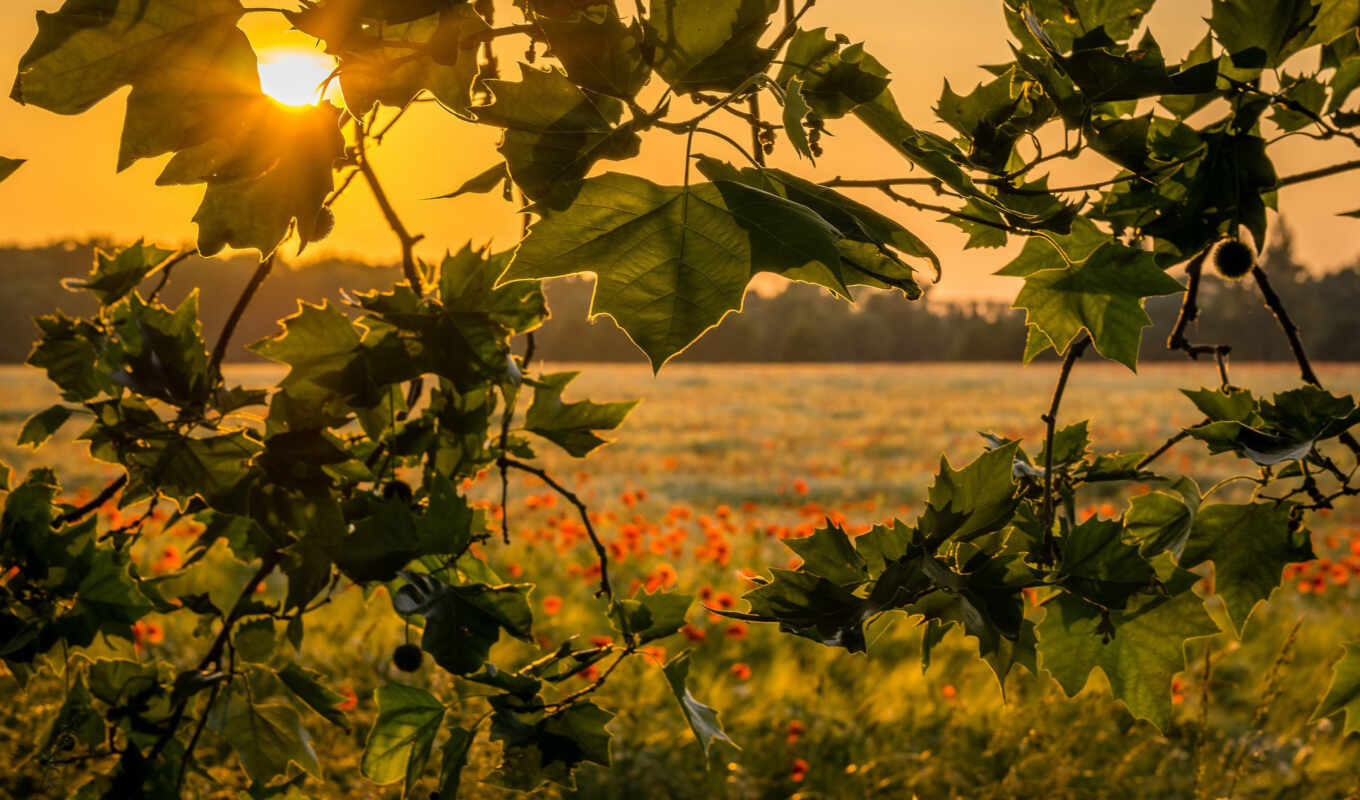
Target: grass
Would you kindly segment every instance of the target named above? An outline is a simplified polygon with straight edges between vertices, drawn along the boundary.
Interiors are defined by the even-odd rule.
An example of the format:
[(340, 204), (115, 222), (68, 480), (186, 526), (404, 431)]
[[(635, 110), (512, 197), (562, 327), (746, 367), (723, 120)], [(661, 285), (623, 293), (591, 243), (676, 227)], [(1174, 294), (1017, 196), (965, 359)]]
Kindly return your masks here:
[[(1002, 688), (957, 632), (935, 649), (929, 671), (920, 670), (920, 630), (905, 616), (888, 617), (871, 628), (869, 656), (847, 656), (763, 627), (735, 624), (696, 610), (686, 636), (665, 642), (667, 655), (693, 648), (692, 689), (717, 709), (740, 750), (718, 745), (705, 760), (654, 664), (635, 658), (616, 673), (599, 697), (614, 712), (613, 770), (583, 768), (576, 793), (549, 787), (535, 797), (626, 798), (1220, 798), (1347, 798), (1360, 783), (1360, 736), (1342, 738), (1340, 720), (1309, 721), (1343, 641), (1354, 638), (1360, 566), (1357, 509), (1351, 505), (1316, 521), (1314, 542), (1325, 561), (1287, 579), (1270, 604), (1256, 611), (1241, 642), (1227, 635), (1190, 643), (1187, 671), (1176, 679), (1176, 722), (1164, 733), (1133, 719), (1113, 700), (1098, 673), (1079, 697), (1068, 701), (1051, 680), (1017, 673)], [(829, 514), (857, 526), (915, 513), (942, 452), (957, 466), (978, 454), (980, 429), (1025, 438), (1035, 450), (1054, 370), (1042, 367), (952, 366), (670, 367), (654, 380), (644, 367), (588, 367), (569, 394), (601, 400), (644, 398), (615, 443), (582, 463), (541, 450), (551, 471), (588, 500), (615, 552), (614, 583), (626, 589), (665, 581), (721, 604), (747, 587), (738, 570), (787, 565), (780, 535), (804, 535)], [(390, 678), (429, 687), (445, 697), (463, 697), (454, 717), (475, 720), (485, 706), (429, 665), (412, 677), (391, 668), (390, 651), (405, 638), (385, 592), (346, 591), (309, 619), (303, 652), (293, 653), (279, 630), (281, 656), (318, 670), (355, 697), (348, 733), (306, 714), (327, 778), (305, 784), (305, 797), (394, 798), (400, 792), (360, 780), (356, 762), (376, 709), (372, 691)], [(569, 510), (533, 478), (514, 477), (509, 509), (513, 543), (483, 551), (497, 571), (539, 581), (532, 597), (541, 633), (554, 644), (574, 630), (603, 637), (611, 632), (592, 594), (590, 547), (565, 524)], [(1145, 367), (1142, 375), (1086, 363), (1077, 371), (1063, 411), (1066, 422), (1090, 417), (1093, 438), (1102, 448), (1149, 449), (1197, 415), (1175, 389), (1215, 383), (1211, 366)], [(75, 767), (44, 769), (29, 757), (61, 700), (60, 679), (36, 682), (22, 695), (8, 676), (0, 684), (16, 701), (0, 705), (1, 797), (66, 797), (81, 772)], [(40, 463), (58, 463), (69, 494), (100, 487), (109, 474), (86, 460), (72, 429), (37, 453), (11, 446), (24, 417), (55, 401), (38, 379), (23, 370), (0, 370), (0, 458), (20, 472)], [(179, 578), (173, 561), (190, 539), (165, 531), (136, 550), (143, 570), (228, 598), (250, 573), (220, 549)], [(140, 652), (101, 644), (98, 653), (190, 664), (207, 644), (187, 624), (165, 618), (159, 642), (145, 641)], [(209, 732), (199, 750), (210, 770), (188, 782), (195, 797), (239, 797), (241, 790), (230, 751)], [(1210, 486), (1238, 466), (1187, 443), (1165, 462)], [(1293, 387), (1298, 378), (1289, 368), (1237, 366), (1234, 381), (1261, 390)], [(1325, 367), (1323, 378), (1339, 392), (1360, 390), (1360, 367)], [(1094, 493), (1083, 499), (1087, 512), (1118, 516), (1127, 499)], [(495, 766), (496, 748), (481, 738), (467, 774), (483, 775)], [(507, 793), (470, 781), (463, 796), (495, 798)], [(485, 501), (495, 500), (498, 481), (489, 480), (472, 490)], [(239, 369), (232, 379), (259, 382), (274, 372)], [(276, 575), (267, 592), (284, 588)]]

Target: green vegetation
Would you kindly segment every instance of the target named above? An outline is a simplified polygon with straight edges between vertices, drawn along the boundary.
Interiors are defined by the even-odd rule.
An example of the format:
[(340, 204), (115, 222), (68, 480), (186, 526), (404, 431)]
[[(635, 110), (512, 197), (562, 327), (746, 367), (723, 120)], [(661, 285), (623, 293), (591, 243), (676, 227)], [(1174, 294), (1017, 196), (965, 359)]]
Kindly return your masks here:
[[(1061, 771), (996, 773), (984, 786), (1096, 795), (1146, 780), (1160, 793), (1230, 797), (1260, 778), (1269, 791), (1334, 796), (1353, 762), (1327, 714), (1354, 714), (1353, 658), (1339, 659), (1330, 685), (1287, 717), (1326, 723), (1275, 772), (1252, 769), (1270, 746), (1255, 743), (1277, 705), (1303, 622), (1294, 623), (1271, 659), (1241, 638), (1255, 626), (1279, 630), (1280, 611), (1261, 608), (1289, 575), (1308, 596), (1351, 580), (1354, 538), (1317, 541), (1313, 527), (1356, 493), (1360, 405), (1324, 386), (1275, 275), (1255, 258), (1224, 259), (1273, 314), (1302, 385), (1264, 388), (1235, 382), (1228, 343), (1196, 344), (1192, 323), (1211, 312), (1203, 267), (1229, 241), (1263, 250), (1278, 189), (1360, 169), (1360, 159), (1281, 177), (1271, 147), (1289, 134), (1360, 145), (1360, 115), (1348, 110), (1360, 60), (1360, 10), (1352, 0), (1214, 0), (1202, 46), (1174, 64), (1140, 23), (1154, 2), (1004, 2), (1015, 57), (967, 96), (945, 87), (937, 112), (953, 139), (916, 127), (899, 112), (887, 72), (865, 46), (801, 24), (814, 0), (659, 0), (624, 10), (611, 0), (312, 1), (274, 10), (332, 54), (344, 102), (288, 110), (261, 93), (238, 0), (66, 0), (20, 60), (13, 100), (74, 115), (130, 84), (121, 163), (168, 154), (159, 183), (204, 186), (196, 252), (138, 245), (102, 254), (74, 288), (98, 304), (84, 315), (44, 314), (29, 358), (61, 395), (24, 422), (17, 441), (39, 448), (76, 422), (91, 459), (112, 466), (108, 483), (81, 498), (42, 464), (3, 481), (1, 656), (29, 711), (50, 702), (57, 712), (31, 755), (42, 770), (73, 767), (72, 797), (305, 796), (368, 783), (447, 799), (484, 789), (570, 791), (616, 761), (620, 797), (656, 789), (655, 768), (623, 759), (616, 737), (665, 724), (646, 710), (662, 700), (707, 758), (735, 738), (743, 713), (713, 707), (714, 666), (668, 643), (709, 639), (692, 614), (738, 642), (760, 627), (771, 655), (815, 643), (820, 662), (791, 696), (752, 704), (806, 699), (810, 676), (854, 668), (904, 618), (920, 630), (910, 661), (929, 667), (948, 638), (1029, 704), (1103, 680), (1121, 711), (1077, 727), (1085, 739), (1105, 729), (1138, 778), (1085, 784)], [(813, 285), (846, 302), (863, 286), (917, 302), (942, 262), (920, 236), (839, 190), (871, 189), (963, 228), (974, 247), (1025, 241), (1001, 274), (1022, 279), (1026, 363), (1051, 350), (1062, 362), (1036, 437), (985, 427), (969, 454), (940, 458), (928, 487), (885, 517), (853, 522), (839, 509), (812, 504), (813, 522), (771, 527), (725, 506), (697, 519), (705, 540), (695, 559), (727, 567), (738, 531), (792, 553), (754, 552), (743, 599), (682, 584), (671, 564), (625, 583), (620, 567), (642, 553), (684, 555), (687, 533), (636, 517), (624, 524), (591, 506), (569, 464), (597, 452), (635, 409), (635, 401), (591, 402), (569, 392), (579, 373), (543, 371), (535, 338), (550, 315), (541, 282), (584, 272), (595, 276), (589, 316), (610, 316), (657, 372), (740, 306), (761, 273)], [(502, 190), (526, 220), (524, 239), (504, 253), (470, 246), (427, 263), (367, 154), (422, 94), (461, 120), (500, 129), (503, 164), (468, 190)], [(266, 384), (233, 384), (225, 370), (242, 318), (273, 274), (282, 242), (304, 247), (330, 233), (329, 204), (356, 183), (369, 189), (400, 250), (401, 280), (389, 289), (343, 293), (340, 303), (301, 304), (249, 350), (287, 370)], [(1069, 392), (1096, 356), (1136, 372), (1152, 297), (1181, 299), (1166, 346), (1218, 369), (1181, 392), (1196, 412), (1154, 448), (1101, 439), (1100, 417), (1072, 420)], [(827, 147), (822, 133), (854, 121), (884, 140), (916, 175), (818, 183), (765, 162), (781, 137), (809, 162)], [(159, 295), (179, 264), (229, 248), (257, 250), (260, 259), (210, 347), (192, 288), (172, 307)], [(349, 732), (345, 712), (358, 706), (314, 658), (388, 605), (380, 660), (421, 685), (384, 673), (363, 731)], [(1216, 659), (1240, 650), (1270, 662), (1245, 736), (1209, 726)], [(647, 134), (673, 134), (684, 147), (683, 182), (662, 186), (629, 171)], [(560, 577), (561, 559), (503, 560), (517, 541), (590, 548), (571, 599), (536, 592)], [(512, 526), (512, 477), (542, 482), (533, 506), (563, 511), (532, 534)], [(1179, 739), (1177, 676), (1201, 658), (1199, 721)], [(1042, 167), (1060, 156), (1104, 165), (1104, 181), (1057, 187)], [(1170, 780), (1129, 758), (1146, 741), (1188, 764)], [(495, 47), (511, 36), (530, 40), (518, 81), (502, 77)], [(893, 670), (860, 700), (888, 713), (907, 658), (893, 658)], [(1025, 753), (1005, 721), (967, 752)], [(1212, 484), (1179, 454), (1203, 448), (1232, 467)], [(740, 683), (794, 664), (732, 662), (726, 672)], [(655, 679), (608, 703), (619, 679), (642, 668)], [(778, 783), (806, 784), (815, 762), (797, 756)], [(686, 786), (740, 783), (733, 765)], [(883, 758), (869, 715), (853, 715), (863, 739)], [(1310, 636), (1308, 652), (1339, 651), (1344, 640)], [(1317, 71), (1285, 72), (1303, 52), (1319, 56)], [(941, 775), (931, 789), (965, 793), (970, 786)], [(172, 634), (198, 646), (151, 653)], [(641, 487), (617, 495), (627, 509), (647, 500)], [(736, 795), (785, 791), (767, 779)], [(783, 108), (776, 124), (761, 114), (761, 100)], [(687, 757), (672, 741), (660, 762)]]

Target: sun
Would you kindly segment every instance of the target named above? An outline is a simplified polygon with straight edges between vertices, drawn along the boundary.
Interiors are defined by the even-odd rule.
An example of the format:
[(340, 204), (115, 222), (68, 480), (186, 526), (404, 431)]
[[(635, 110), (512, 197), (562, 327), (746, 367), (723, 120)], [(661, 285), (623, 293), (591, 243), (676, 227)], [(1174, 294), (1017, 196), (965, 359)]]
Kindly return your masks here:
[(278, 102), (290, 106), (308, 106), (317, 104), (322, 98), (322, 85), (332, 73), (336, 62), (329, 56), (310, 50), (288, 48), (268, 50), (260, 53), (258, 69), (263, 92)]

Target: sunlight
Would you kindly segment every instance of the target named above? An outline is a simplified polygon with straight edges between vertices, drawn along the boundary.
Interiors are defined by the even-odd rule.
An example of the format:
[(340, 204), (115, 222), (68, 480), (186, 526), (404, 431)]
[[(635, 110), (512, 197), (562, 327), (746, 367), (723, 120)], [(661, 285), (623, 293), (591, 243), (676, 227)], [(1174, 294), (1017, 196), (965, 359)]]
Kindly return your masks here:
[(321, 86), (334, 69), (335, 61), (330, 57), (315, 51), (289, 48), (264, 51), (260, 54), (258, 68), (263, 92), (282, 104), (293, 106), (315, 105), (322, 98)]

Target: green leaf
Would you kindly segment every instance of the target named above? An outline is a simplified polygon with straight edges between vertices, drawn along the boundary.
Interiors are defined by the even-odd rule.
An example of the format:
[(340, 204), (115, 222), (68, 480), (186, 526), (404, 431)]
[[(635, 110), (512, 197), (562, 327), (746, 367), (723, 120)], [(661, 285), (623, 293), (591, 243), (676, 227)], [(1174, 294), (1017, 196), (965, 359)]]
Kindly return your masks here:
[(507, 183), (510, 179), (507, 165), (502, 161), (467, 180), (456, 189), (448, 194), (440, 195), (430, 199), (452, 199), (467, 194), (485, 194), (500, 188), (508, 192)]
[(198, 302), (198, 292), (195, 288), (173, 312), (159, 303), (145, 304), (138, 295), (116, 307), (111, 320), (120, 340), (124, 353), (111, 379), (143, 396), (157, 398), (179, 407), (195, 406), (206, 402), (213, 377), (208, 374), (209, 356), (202, 334)]
[(858, 105), (876, 100), (889, 86), (888, 70), (858, 44), (847, 46), (848, 40), (840, 36), (829, 38), (826, 27), (810, 30), (800, 30), (789, 40), (776, 81), (780, 86), (788, 87), (793, 80), (798, 80), (807, 105), (823, 118), (832, 119), (843, 117)]
[(637, 20), (624, 25), (614, 2), (588, 5), (586, 13), (572, 13), (574, 9), (560, 13), (543, 10), (544, 3), (534, 3), (539, 28), (543, 31), (553, 56), (561, 62), (571, 80), (584, 89), (618, 98), (631, 98), (643, 87), (652, 71), (643, 51), (645, 32)]
[(653, 53), (652, 62), (657, 73), (679, 94), (703, 90), (734, 90), (749, 77), (762, 71), (773, 54), (759, 46), (759, 40), (770, 24), (770, 17), (779, 7), (779, 0), (656, 0), (645, 20), (646, 46)]
[(1138, 548), (1124, 543), (1121, 538), (1125, 527), (1118, 522), (1093, 517), (1070, 531), (1063, 538), (1060, 577), (1063, 586), (1072, 593), (1106, 608), (1123, 609), (1133, 595), (1149, 586), (1156, 576), (1153, 568), (1139, 553)]
[(153, 610), (153, 606), (130, 575), (126, 563), (120, 563), (113, 551), (101, 549), (95, 552), (92, 563), (76, 589), (76, 595), (80, 610), (90, 615), (102, 624), (113, 625), (131, 625)]
[(161, 184), (209, 184), (193, 220), (199, 225), (198, 247), (201, 254), (211, 257), (226, 247), (257, 249), (263, 258), (269, 256), (292, 229), (299, 241), (299, 250), (320, 236), (318, 222), (322, 204), (333, 188), (333, 164), (344, 156), (345, 143), (338, 124), (340, 111), (327, 103), (294, 110), (266, 103), (253, 112), (234, 137), (211, 140), (175, 154), (157, 181)]
[(1201, 497), (1198, 488), (1190, 478), (1181, 478), (1174, 487), (1179, 496), (1157, 491), (1132, 498), (1123, 519), (1125, 540), (1137, 545), (1142, 556), (1149, 559), (1163, 552), (1170, 552), (1174, 558), (1179, 558), (1183, 552), (1200, 506)]
[(688, 187), (663, 187), (633, 176), (610, 173), (586, 181), (573, 204), (564, 211), (536, 208), (543, 218), (533, 226), (500, 281), (557, 277), (588, 271), (598, 276), (590, 314), (612, 316), (647, 355), (655, 370), (731, 312), (740, 308), (747, 285), (756, 271), (784, 271), (816, 261), (839, 267), (836, 230), (810, 209), (730, 181)]
[(276, 639), (273, 618), (263, 618), (244, 623), (236, 628), (233, 638), (235, 650), (238, 656), (245, 661), (260, 663), (268, 661), (275, 651)]
[(562, 392), (580, 373), (576, 371), (543, 375), (535, 386), (533, 402), (526, 413), (525, 429), (557, 444), (574, 457), (581, 458), (608, 442), (597, 435), (595, 431), (616, 430), (639, 401), (616, 402), (600, 404), (589, 401), (566, 403), (562, 401)]
[(803, 561), (800, 569), (826, 578), (841, 585), (851, 587), (860, 585), (869, 579), (868, 567), (865, 559), (856, 549), (842, 527), (829, 523), (825, 528), (820, 529), (809, 537), (784, 540), (784, 544), (796, 553)]
[(67, 0), (56, 13), (38, 13), (38, 36), (21, 59), (12, 94), (14, 100), (66, 115), (83, 112), (122, 86), (137, 83), (160, 70), (167, 55), (175, 55), (190, 42), (220, 35), (222, 30), (233, 30), (243, 10), (238, 0), (204, 0), (186, 5), (174, 0)]
[(1062, 354), (1084, 330), (1090, 333), (1096, 350), (1103, 356), (1136, 370), (1142, 328), (1153, 324), (1143, 307), (1144, 298), (1181, 292), (1185, 287), (1161, 271), (1153, 254), (1111, 243), (1098, 248), (1086, 261), (1063, 268), (1040, 270), (1029, 275), (1013, 306), (1027, 310), (1027, 321), (1045, 334)]
[(499, 148), (513, 179), (529, 199), (559, 210), (569, 206), (581, 181), (597, 161), (630, 159), (638, 154), (641, 140), (630, 128), (617, 126), (625, 105), (613, 98), (586, 94), (560, 72), (524, 66), (520, 83), (497, 80), (486, 81), (486, 87), (493, 93), (494, 103), (474, 109), (479, 121), (507, 129)]
[(715, 710), (694, 698), (687, 685), (690, 662), (690, 652), (685, 651), (669, 661), (662, 669), (669, 685), (706, 757), (714, 741), (721, 741), (736, 746), (722, 727)]
[(117, 302), (137, 287), (142, 280), (159, 270), (174, 252), (145, 244), (140, 239), (135, 245), (118, 251), (112, 257), (99, 248), (95, 248), (95, 264), (89, 276), (83, 280), (68, 279), (62, 283), (68, 288), (88, 290), (98, 297), (101, 305), (107, 306)]
[(45, 763), (80, 744), (92, 749), (105, 740), (105, 720), (94, 706), (93, 697), (88, 686), (85, 674), (81, 673), (66, 692), (65, 698), (53, 722), (41, 739), (43, 743), (38, 751), (38, 758)]
[(404, 781), (403, 797), (409, 795), (422, 776), (437, 734), (446, 712), (445, 706), (433, 695), (423, 690), (394, 683), (386, 683), (377, 690), (379, 713), (365, 746), (361, 764), (362, 775), (379, 784), (389, 784), (400, 780)]
[(372, 513), (354, 522), (351, 533), (342, 540), (335, 557), (336, 564), (352, 580), (362, 583), (391, 580), (411, 561), (426, 555), (450, 555), (463, 552), (472, 538), (475, 513), (447, 479), (435, 477), (430, 482), (428, 506), (416, 514), (408, 502), (398, 497), (383, 501), (373, 506)]
[(1292, 55), (1304, 47), (1314, 32), (1313, 21), (1317, 18), (1319, 7), (1315, 0), (1213, 0), (1210, 22), (1214, 33), (1239, 66), (1266, 67), (1278, 67)]
[[(1072, 47), (1074, 40), (1084, 33), (1101, 29), (1114, 41), (1126, 41), (1137, 29), (1147, 13), (1154, 5), (1155, 0), (1031, 0), (1023, 5), (1028, 7), (1035, 22), (1049, 39), (1055, 49), (1065, 51)], [(1028, 32), (1016, 14), (1008, 13), (1007, 18), (1014, 32), (1023, 39)], [(1011, 7), (1021, 6), (1019, 2), (1008, 2)]]
[(322, 772), (298, 712), (291, 705), (277, 704), (255, 704), (244, 696), (232, 695), (229, 699), (222, 735), (236, 752), (243, 768), (252, 781), (263, 784), (287, 773), (289, 763), (294, 763), (313, 776), (319, 778)]
[(276, 672), (278, 677), (298, 699), (327, 720), (343, 729), (348, 730), (348, 722), (343, 712), (336, 707), (345, 700), (343, 696), (321, 683), (319, 674), (303, 668), (290, 661), (285, 668)]
[(14, 159), (0, 156), (0, 182), (2, 182), (15, 173), (26, 161), (25, 159)]
[[(384, 4), (341, 2), (329, 2), (316, 10), (306, 9), (300, 14), (290, 14), (299, 28), (325, 40), (328, 51), (339, 55), (341, 89), (347, 109), (358, 117), (366, 114), (376, 103), (403, 108), (422, 90), (427, 90), (446, 108), (464, 115), (470, 111), (472, 87), (479, 73), (477, 36), (490, 28), (470, 4), (404, 4), (413, 11), (394, 17)], [(315, 17), (329, 12), (349, 17), (318, 26)]]
[(686, 616), (693, 600), (692, 596), (675, 593), (659, 593), (643, 596), (639, 599), (622, 598), (615, 601), (615, 606), (611, 611), (611, 617), (620, 634), (636, 636), (639, 643), (643, 644), (675, 634), (684, 626)]
[(21, 446), (31, 443), (35, 448), (40, 447), (68, 421), (74, 412), (70, 408), (58, 404), (50, 407), (36, 414), (26, 421), (20, 433), (17, 444)]
[(1327, 693), (1312, 716), (1313, 721), (1320, 720), (1342, 711), (1345, 713), (1344, 735), (1360, 732), (1360, 643), (1349, 643), (1344, 646), (1344, 654), (1334, 667), (1332, 680)]
[(46, 371), (47, 378), (60, 389), (64, 399), (75, 402), (86, 401), (102, 393), (114, 393), (117, 389), (110, 376), (111, 369), (105, 366), (102, 356), (107, 340), (102, 330), (86, 320), (74, 319), (59, 313), (37, 317), (34, 321), (41, 333), (41, 338), (26, 363)]
[(501, 766), (492, 777), (493, 783), (528, 792), (548, 780), (570, 788), (574, 785), (572, 773), (582, 763), (587, 761), (607, 766), (610, 762), (609, 745), (610, 735), (605, 727), (614, 716), (591, 702), (579, 702), (529, 723), (521, 715), (501, 710), (492, 716), (491, 739), (504, 743)]
[(785, 133), (796, 152), (802, 157), (807, 158), (815, 164), (815, 157), (812, 151), (807, 131), (802, 124), (811, 109), (803, 95), (803, 83), (797, 76), (790, 78), (785, 88), (782, 122)]
[(550, 316), (540, 285), (525, 281), (497, 287), (495, 283), (513, 256), (513, 250), (492, 255), (488, 250), (477, 251), (466, 245), (458, 253), (446, 256), (439, 270), (439, 296), (447, 311), (460, 314), (485, 314), (513, 335), (528, 333), (538, 327)]
[(425, 611), (426, 625), (421, 642), (422, 648), (431, 655), (440, 666), (457, 675), (464, 675), (476, 671), (485, 663), (491, 648), (499, 639), (502, 629), (515, 638), (529, 639), (532, 625), (532, 614), (527, 601), (528, 587), (519, 585), (491, 586), (475, 584), (466, 586), (451, 586), (439, 591), (429, 608)]
[(917, 526), (929, 546), (933, 548), (947, 540), (965, 542), (999, 530), (1011, 520), (1018, 502), (1017, 488), (1013, 478), (1013, 468), (1019, 443), (1012, 443), (984, 454), (962, 469), (956, 471), (942, 455), (939, 471), (929, 490), (927, 506)]
[(1207, 561), (1214, 562), (1214, 592), (1221, 598), (1239, 636), (1244, 632), (1247, 620), (1256, 606), (1267, 599), (1280, 584), (1282, 571), (1287, 564), (1312, 560), (1315, 556), (1307, 542), (1294, 535), (1291, 529), (1291, 505), (1282, 503), (1256, 503), (1240, 505), (1211, 505), (1200, 508), (1178, 564), (1188, 570)]
[(1184, 642), (1188, 639), (1213, 635), (1219, 631), (1191, 589), (1198, 576), (1180, 571), (1167, 584), (1166, 594), (1136, 598), (1125, 610), (1110, 612), (1106, 621), (1100, 609), (1064, 592), (1046, 606), (1047, 613), (1037, 629), (1040, 666), (1051, 673), (1069, 696), (1074, 696), (1085, 686), (1092, 670), (1099, 668), (1108, 679), (1115, 697), (1123, 702), (1135, 717), (1147, 720), (1164, 732), (1171, 721), (1170, 681), (1173, 676), (1185, 668)]
[(463, 770), (466, 766), (475, 736), (475, 731), (455, 726), (441, 749), (442, 756), (440, 777), (437, 800), (457, 800)]

